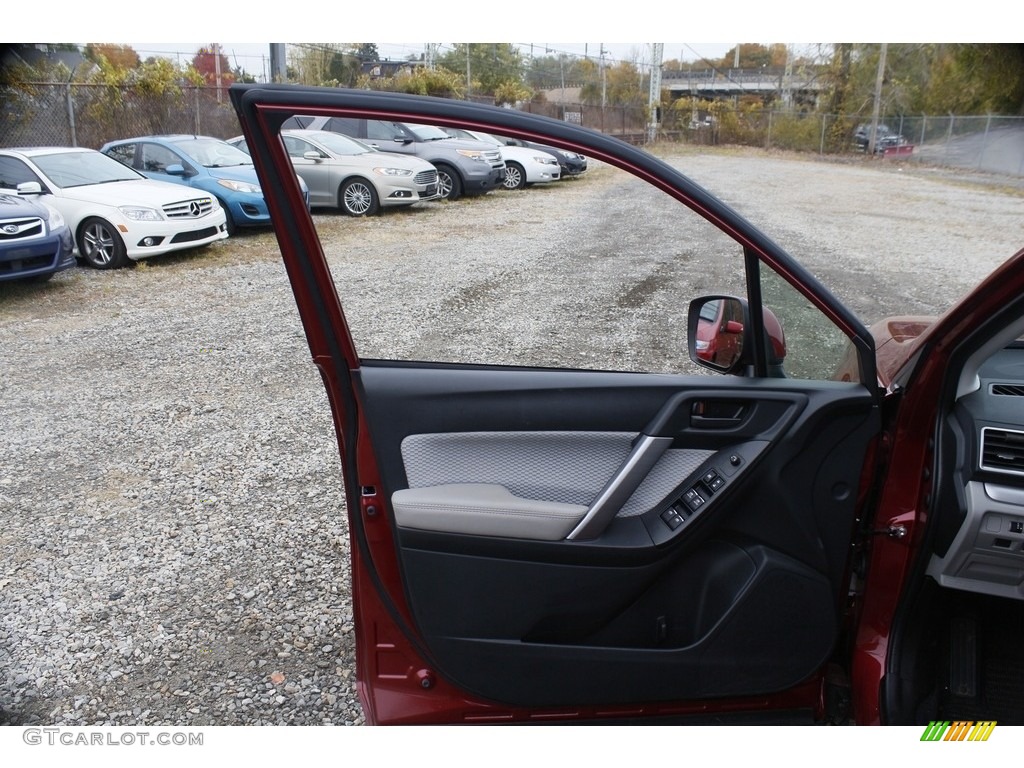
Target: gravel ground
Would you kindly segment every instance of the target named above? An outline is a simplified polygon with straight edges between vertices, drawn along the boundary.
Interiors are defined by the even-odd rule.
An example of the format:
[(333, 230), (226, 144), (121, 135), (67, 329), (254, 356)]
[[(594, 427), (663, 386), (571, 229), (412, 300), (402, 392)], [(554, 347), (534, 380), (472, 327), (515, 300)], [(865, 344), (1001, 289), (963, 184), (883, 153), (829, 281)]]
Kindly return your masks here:
[[(0, 426), (0, 723), (86, 725), (359, 724), (344, 500), (335, 439), (321, 382), (313, 367), (272, 233), (243, 234), (199, 252), (166, 257), (113, 273), (75, 269), (41, 285), (0, 284)], [(656, 370), (685, 370), (685, 305), (696, 293), (735, 288), (742, 275), (736, 247), (609, 168), (597, 166), (587, 177), (549, 187), (417, 207), (361, 221), (322, 212), (315, 218), (358, 344), (365, 355)], [(1024, 200), (1015, 182), (992, 177), (973, 178), (879, 161), (833, 164), (785, 156), (736, 151), (678, 156), (671, 160), (768, 231), (867, 321), (889, 314), (939, 312), (1021, 247)]]

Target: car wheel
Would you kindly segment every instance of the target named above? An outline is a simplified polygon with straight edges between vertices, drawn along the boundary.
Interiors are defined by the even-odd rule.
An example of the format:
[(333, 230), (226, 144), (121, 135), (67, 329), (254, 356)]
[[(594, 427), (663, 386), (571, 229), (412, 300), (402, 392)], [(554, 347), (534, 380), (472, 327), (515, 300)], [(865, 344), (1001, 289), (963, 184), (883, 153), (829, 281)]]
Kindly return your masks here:
[(114, 227), (104, 219), (92, 217), (85, 220), (81, 225), (78, 232), (78, 247), (80, 255), (85, 262), (90, 266), (97, 269), (115, 269), (126, 265), (128, 261), (125, 245), (121, 237)]
[(450, 166), (443, 165), (437, 165), (438, 181), (438, 189), (441, 199), (454, 201), (462, 195), (462, 185), (461, 180), (457, 173)]
[(526, 176), (524, 168), (517, 163), (512, 163), (506, 162), (506, 167), (503, 185), (504, 189), (514, 190), (526, 188)]
[(353, 216), (363, 216), (376, 214), (379, 208), (378, 196), (372, 184), (361, 178), (357, 178), (345, 182), (339, 190), (339, 206), (344, 213)]

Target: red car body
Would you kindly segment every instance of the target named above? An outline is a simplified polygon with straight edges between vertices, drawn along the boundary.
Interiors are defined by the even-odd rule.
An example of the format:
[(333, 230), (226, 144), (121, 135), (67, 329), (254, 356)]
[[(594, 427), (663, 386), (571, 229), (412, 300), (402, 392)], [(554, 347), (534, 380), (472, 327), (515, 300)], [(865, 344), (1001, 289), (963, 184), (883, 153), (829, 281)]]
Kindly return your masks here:
[[(976, 477), (957, 465), (949, 445), (972, 375), (1014, 346), (1024, 315), (1024, 250), (939, 319), (895, 318), (869, 330), (802, 266), (731, 209), (657, 158), (606, 136), (536, 116), (460, 102), (363, 91), (234, 85), (230, 93), (262, 181), (312, 355), (328, 392), (346, 478), (360, 697), (368, 723), (479, 723), (595, 721), (794, 722), (918, 723), (961, 715), (935, 681), (945, 654), (921, 634), (960, 614), (944, 607), (980, 593), (975, 610), (1002, 599), (1003, 586), (981, 580), (974, 590), (937, 586), (960, 577), (944, 567), (937, 540), (957, 553), (956, 490)], [(405, 120), (494, 132), (561, 147), (619, 167), (646, 181), (717, 226), (742, 248), (749, 277), (773, 270), (850, 341), (835, 381), (803, 382), (767, 378), (771, 355), (758, 287), (748, 294), (752, 319), (743, 336), (751, 377), (638, 379), (634, 373), (524, 370), (362, 360), (355, 348), (320, 244), (278, 134), (282, 122), (295, 113)], [(608, 485), (566, 528), (549, 534), (490, 514), (506, 504), (552, 518), (571, 513), (556, 502), (502, 495), (495, 480), (413, 483), (407, 441), (421, 441), (430, 457), (456, 455), (449, 441), (493, 440), (502, 457), (569, 443), (624, 424), (636, 437)], [(623, 515), (624, 503), (666, 456), (696, 450), (698, 459), (637, 515)], [(1020, 477), (981, 470), (983, 481), (1022, 495)], [(589, 397), (604, 403), (600, 416), (579, 403)], [(1017, 610), (1012, 597), (998, 607)]]

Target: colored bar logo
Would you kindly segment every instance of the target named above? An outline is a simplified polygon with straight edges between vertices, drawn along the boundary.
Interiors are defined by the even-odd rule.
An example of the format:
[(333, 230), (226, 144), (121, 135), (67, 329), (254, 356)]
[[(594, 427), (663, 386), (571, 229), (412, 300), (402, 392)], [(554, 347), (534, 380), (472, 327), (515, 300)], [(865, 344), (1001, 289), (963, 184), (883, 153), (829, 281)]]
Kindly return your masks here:
[(920, 741), (987, 741), (997, 724), (997, 721), (931, 721), (921, 737)]

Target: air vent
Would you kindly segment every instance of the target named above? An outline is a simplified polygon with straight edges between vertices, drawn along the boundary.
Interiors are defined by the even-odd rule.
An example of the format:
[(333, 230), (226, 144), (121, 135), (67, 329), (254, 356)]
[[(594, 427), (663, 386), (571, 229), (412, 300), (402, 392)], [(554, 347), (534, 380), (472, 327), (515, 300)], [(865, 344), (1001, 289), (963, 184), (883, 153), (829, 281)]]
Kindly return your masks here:
[(1024, 396), (1024, 385), (1010, 384), (991, 384), (991, 393), (994, 395), (1019, 396)]
[(983, 469), (1024, 474), (1024, 432), (999, 429), (986, 427), (982, 431), (982, 456), (981, 465)]

